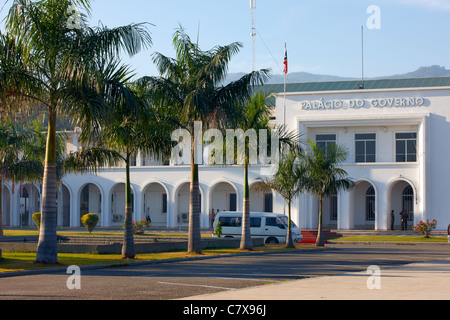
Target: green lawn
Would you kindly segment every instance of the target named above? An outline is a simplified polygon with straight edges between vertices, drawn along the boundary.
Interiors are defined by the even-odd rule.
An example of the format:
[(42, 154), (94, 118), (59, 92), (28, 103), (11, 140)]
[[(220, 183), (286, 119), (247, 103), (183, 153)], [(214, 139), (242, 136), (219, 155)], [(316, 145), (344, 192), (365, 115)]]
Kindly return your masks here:
[[(3, 257), (0, 261), (0, 273), (4, 272), (61, 267), (67, 267), (71, 265), (83, 266), (84, 265), (125, 265), (133, 261), (147, 261), (161, 259), (172, 259), (193, 256), (184, 251), (178, 252), (159, 253), (149, 254), (139, 254), (135, 260), (123, 260), (121, 255), (102, 255), (93, 253), (85, 254), (58, 254), (59, 265), (47, 265), (33, 264), (37, 252), (3, 252)], [(345, 236), (329, 240), (332, 242), (393, 242), (448, 243), (447, 237), (432, 237), (428, 239), (421, 236)], [(209, 249), (203, 251), (203, 255), (218, 255), (242, 253), (240, 249)], [(187, 237), (187, 233), (147, 233), (142, 237)], [(5, 236), (22, 235), (38, 235), (38, 231), (26, 230), (5, 230)], [(285, 250), (284, 245), (267, 245), (263, 247), (254, 248), (254, 252), (263, 251)], [(102, 236), (122, 235), (122, 232), (95, 232), (91, 235)], [(89, 235), (89, 232), (81, 232), (66, 231), (57, 233), (60, 235)], [(315, 248), (314, 244), (296, 244), (296, 249), (308, 249)], [(204, 237), (210, 237), (210, 234), (205, 234)]]
[[(116, 265), (125, 265), (131, 262), (155, 260), (180, 258), (192, 256), (185, 251), (181, 252), (160, 253), (150, 254), (139, 254), (136, 259), (130, 260), (124, 260), (121, 255), (102, 255), (93, 253), (87, 254), (69, 254), (59, 253), (58, 258), (59, 264), (49, 265), (34, 264), (33, 262), (36, 257), (36, 252), (2, 252), (3, 259), (0, 259), (0, 272), (18, 271), (39, 269), (46, 268), (67, 267), (71, 265), (83, 266), (86, 265), (101, 265), (105, 264)], [(238, 250), (228, 249), (206, 250), (202, 253), (205, 255), (211, 255), (230, 254), (238, 252)]]
[[(123, 236), (123, 231), (98, 231), (94, 230), (91, 235), (86, 231), (57, 231), (57, 234), (61, 236), (115, 236)], [(174, 232), (158, 233), (149, 231), (146, 231), (146, 233), (141, 235), (135, 235), (135, 237), (155, 237), (162, 238), (166, 237), (177, 238), (188, 238), (188, 232)], [(4, 230), (4, 236), (38, 236), (40, 232), (32, 230)], [(201, 236), (204, 237), (211, 237), (211, 235), (208, 231), (208, 233), (202, 233)]]
[[(135, 260), (124, 260), (121, 255), (102, 255), (93, 253), (83, 254), (69, 254), (59, 253), (58, 258), (59, 264), (49, 265), (34, 264), (36, 256), (36, 252), (2, 252), (3, 259), (0, 259), (0, 273), (5, 272), (30, 270), (50, 268), (67, 267), (71, 265), (83, 266), (88, 265), (103, 265), (103, 264), (115, 266), (126, 265), (133, 262), (191, 257), (200, 256), (193, 254), (189, 254), (185, 251), (179, 251), (175, 252), (160, 253), (148, 254), (138, 254)], [(202, 251), (202, 256), (226, 255), (247, 252), (239, 249), (207, 249)], [(268, 245), (261, 247), (255, 247), (253, 252), (271, 251), (280, 250), (278, 251), (286, 250), (282, 244), (277, 245)], [(297, 244), (295, 249), (310, 249), (316, 247), (312, 245), (303, 245)]]
[(366, 242), (370, 241), (371, 242), (418, 242), (422, 243), (441, 242), (448, 242), (448, 239), (445, 237), (432, 237), (427, 239), (422, 236), (344, 236), (338, 238), (330, 239), (330, 241), (339, 242), (343, 241), (350, 242), (361, 241)]

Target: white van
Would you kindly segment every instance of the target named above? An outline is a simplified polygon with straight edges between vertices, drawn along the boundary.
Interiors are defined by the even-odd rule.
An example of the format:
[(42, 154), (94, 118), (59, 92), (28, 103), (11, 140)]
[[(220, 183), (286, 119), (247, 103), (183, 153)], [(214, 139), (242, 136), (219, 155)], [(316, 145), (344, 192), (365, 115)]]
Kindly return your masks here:
[[(250, 212), (251, 238), (264, 238), (265, 243), (271, 244), (284, 243), (286, 242), (288, 223), (288, 217), (282, 214), (255, 212)], [(216, 216), (213, 226), (213, 237), (218, 237), (215, 233), (217, 223), (220, 221), (222, 228), (222, 237), (227, 238), (241, 238), (242, 234), (242, 212), (219, 212)], [(302, 236), (298, 227), (291, 220), (291, 230), (294, 243), (297, 242), (301, 242)]]

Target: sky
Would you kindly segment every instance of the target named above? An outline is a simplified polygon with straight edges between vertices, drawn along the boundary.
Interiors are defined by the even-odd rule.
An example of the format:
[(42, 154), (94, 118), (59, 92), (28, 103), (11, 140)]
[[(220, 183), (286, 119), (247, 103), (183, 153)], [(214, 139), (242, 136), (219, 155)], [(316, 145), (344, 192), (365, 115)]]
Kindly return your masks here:
[[(305, 72), (350, 77), (361, 77), (361, 25), (364, 29), (364, 73), (366, 77), (378, 77), (413, 71), (422, 66), (440, 65), (450, 70), (450, 0), (276, 0), (256, 0), (255, 19), (256, 30), (255, 45), (255, 69), (270, 68), (273, 74), (282, 74), (285, 43), (288, 51), (289, 72)], [(242, 42), (243, 48), (231, 59), (228, 72), (250, 72), (252, 67), (251, 9), (250, 0), (93, 0), (90, 24), (96, 26), (99, 22), (111, 28), (132, 23), (148, 22), (153, 42), (152, 47), (132, 58), (123, 55), (123, 62), (130, 65), (138, 76), (158, 76), (157, 71), (152, 61), (152, 53), (158, 52), (170, 57), (175, 57), (172, 42), (174, 32), (181, 25), (202, 50), (208, 50), (218, 45), (225, 45), (235, 42)], [(377, 6), (379, 15), (367, 9), (373, 5)], [(2, 18), (9, 7), (10, 0), (0, 14)]]

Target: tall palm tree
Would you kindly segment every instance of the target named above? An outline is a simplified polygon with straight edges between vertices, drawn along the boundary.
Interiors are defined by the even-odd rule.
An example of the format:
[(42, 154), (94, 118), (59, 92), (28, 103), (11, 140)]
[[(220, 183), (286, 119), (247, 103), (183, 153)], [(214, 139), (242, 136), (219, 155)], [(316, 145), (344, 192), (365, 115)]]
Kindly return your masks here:
[(128, 83), (125, 79), (121, 90), (124, 92), (123, 99), (115, 101), (111, 106), (111, 115), (100, 132), (100, 136), (96, 138), (97, 143), (104, 143), (107, 148), (114, 152), (120, 154), (121, 159), (125, 164), (125, 222), (124, 241), (122, 249), (122, 258), (134, 259), (136, 254), (135, 246), (133, 237), (132, 218), (132, 196), (130, 174), (130, 169), (132, 158), (139, 151), (145, 154), (150, 154), (155, 157), (170, 154), (172, 142), (171, 141), (171, 127), (161, 112), (154, 106), (150, 104), (147, 88), (142, 86), (145, 82)]
[(202, 121), (203, 129), (214, 128), (222, 129), (226, 127), (227, 119), (236, 113), (235, 105), (244, 104), (251, 94), (251, 88), (256, 84), (263, 84), (266, 80), (268, 72), (264, 70), (247, 74), (238, 80), (225, 85), (223, 85), (230, 60), (239, 50), (243, 46), (239, 43), (234, 43), (224, 46), (219, 46), (207, 51), (202, 51), (197, 44), (193, 43), (181, 26), (174, 34), (173, 43), (176, 53), (176, 59), (169, 58), (159, 53), (155, 54), (153, 60), (157, 66), (162, 78), (148, 78), (153, 92), (158, 99), (159, 104), (173, 107), (173, 114), (177, 116), (178, 126), (189, 131), (191, 138), (191, 171), (190, 192), (188, 253), (201, 253), (200, 221), (199, 182), (197, 154), (202, 154), (201, 150), (197, 150), (195, 131), (195, 122)]
[(342, 162), (346, 160), (348, 156), (348, 152), (342, 146), (334, 144), (330, 145), (326, 150), (309, 140), (311, 150), (305, 154), (303, 159), (306, 171), (305, 184), (305, 189), (310, 193), (316, 196), (319, 201), (319, 212), (318, 233), (316, 241), (316, 246), (324, 246), (323, 230), (322, 223), (322, 200), (341, 190), (349, 190), (353, 185), (353, 181), (347, 177), (347, 172), (339, 166)]
[[(92, 28), (87, 25), (87, 15), (81, 15), (80, 25), (76, 28), (71, 28), (68, 23), (72, 17), (69, 9), (76, 6), (90, 14), (90, 0), (44, 0), (36, 2), (27, 0), (14, 0), (6, 20), (6, 32), (13, 38), (15, 46), (21, 49), (13, 52), (22, 54), (15, 66), (9, 66), (1, 71), (4, 81), (2, 88), (5, 96), (18, 97), (38, 102), (47, 108), (48, 116), (48, 131), (42, 194), (41, 227), (36, 259), (37, 263), (57, 263), (56, 212), (56, 156), (55, 152), (56, 134), (56, 119), (59, 114), (75, 118), (81, 127), (99, 126), (97, 120), (103, 116), (108, 105), (96, 99), (94, 94), (96, 86), (95, 72), (98, 68), (98, 58), (106, 56), (110, 57), (117, 56), (123, 50), (132, 55), (151, 44), (151, 39), (145, 24), (136, 24), (110, 29), (103, 26)], [(91, 95), (84, 96), (82, 101), (75, 99), (74, 94), (82, 85), (92, 88)], [(6, 51), (6, 56), (1, 58), (10, 59)]]
[(294, 198), (304, 191), (305, 185), (304, 181), (305, 175), (305, 166), (302, 165), (300, 155), (297, 151), (290, 150), (288, 154), (284, 155), (278, 166), (278, 170), (273, 177), (267, 178), (261, 178), (262, 183), (258, 188), (262, 190), (268, 189), (270, 190), (274, 190), (282, 196), (287, 203), (288, 213), (288, 226), (286, 242), (286, 247), (290, 248), (294, 247), (291, 228), (291, 205)]
[[(253, 94), (243, 107), (237, 106), (237, 113), (233, 125), (240, 128), (245, 131), (254, 129), (257, 136), (256, 146), (250, 139), (246, 139), (244, 145), (245, 150), (239, 151), (243, 153), (244, 167), (244, 182), (242, 234), (240, 248), (242, 250), (253, 250), (250, 228), (250, 195), (248, 174), (250, 162), (250, 149), (254, 150), (258, 150), (260, 138), (259, 137), (260, 133), (269, 135), (269, 141), (272, 142), (271, 135), (277, 135), (279, 145), (274, 149), (269, 149), (280, 151), (280, 145), (284, 146), (293, 147), (298, 145), (297, 139), (295, 134), (288, 132), (282, 127), (271, 126), (270, 121), (272, 112), (272, 108), (268, 102), (272, 94), (262, 91), (258, 91)], [(270, 155), (274, 158), (274, 155)]]

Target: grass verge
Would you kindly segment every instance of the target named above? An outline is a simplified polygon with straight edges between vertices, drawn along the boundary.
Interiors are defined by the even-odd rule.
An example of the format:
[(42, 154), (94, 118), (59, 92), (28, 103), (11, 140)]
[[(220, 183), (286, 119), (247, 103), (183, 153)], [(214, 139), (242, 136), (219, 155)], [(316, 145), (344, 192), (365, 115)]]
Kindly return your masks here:
[[(123, 231), (101, 231), (94, 230), (91, 234), (86, 231), (57, 231), (58, 236), (119, 236), (123, 237)], [(165, 232), (159, 233), (149, 230), (142, 234), (135, 234), (134, 237), (146, 237), (169, 238), (187, 238), (189, 233), (185, 232), (171, 232), (169, 233)], [(4, 236), (38, 236), (40, 232), (33, 230), (4, 230)], [(212, 234), (208, 233), (201, 233), (202, 238), (210, 238)]]
[[(202, 251), (202, 255), (196, 255), (190, 254), (185, 251), (181, 251), (149, 254), (138, 254), (136, 259), (131, 260), (127, 259), (123, 260), (121, 255), (102, 255), (94, 253), (78, 254), (72, 254), (58, 253), (58, 264), (50, 265), (34, 264), (36, 256), (36, 252), (3, 252), (3, 257), (0, 261), (0, 273), (5, 272), (32, 270), (54, 268), (67, 267), (71, 265), (83, 266), (90, 265), (101, 265), (124, 266), (132, 262), (182, 258), (197, 256), (210, 256), (236, 254), (245, 252), (249, 252), (238, 249), (217, 249), (206, 249)], [(269, 245), (261, 247), (255, 247), (252, 252), (282, 251), (287, 250), (283, 245)], [(311, 245), (304, 245), (296, 244), (296, 248), (290, 250), (301, 249), (307, 249), (315, 247)]]
[(336, 238), (330, 239), (330, 241), (335, 242), (359, 242), (357, 241), (366, 242), (409, 242), (430, 243), (435, 243), (448, 242), (448, 239), (445, 237), (437, 237), (425, 238), (421, 236), (381, 236), (377, 235), (375, 236), (344, 236)]

